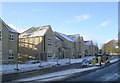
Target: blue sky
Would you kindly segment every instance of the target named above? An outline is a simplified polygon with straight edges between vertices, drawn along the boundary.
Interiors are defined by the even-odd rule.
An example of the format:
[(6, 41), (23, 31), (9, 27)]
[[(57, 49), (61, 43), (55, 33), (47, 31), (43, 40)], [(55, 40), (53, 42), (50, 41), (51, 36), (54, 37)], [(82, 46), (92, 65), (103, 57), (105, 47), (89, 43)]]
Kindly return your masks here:
[(67, 34), (79, 34), (84, 37), (84, 40), (92, 40), (96, 42), (100, 45), (101, 45), (109, 40), (113, 39), (117, 39), (118, 33), (118, 3), (116, 2), (50, 2), (52, 3), (46, 2), (5, 2), (7, 3), (2, 3), (2, 14), (1, 16), (4, 21), (11, 26), (21, 32), (28, 29), (29, 28), (34, 26), (51, 25), (53, 30), (56, 31)]

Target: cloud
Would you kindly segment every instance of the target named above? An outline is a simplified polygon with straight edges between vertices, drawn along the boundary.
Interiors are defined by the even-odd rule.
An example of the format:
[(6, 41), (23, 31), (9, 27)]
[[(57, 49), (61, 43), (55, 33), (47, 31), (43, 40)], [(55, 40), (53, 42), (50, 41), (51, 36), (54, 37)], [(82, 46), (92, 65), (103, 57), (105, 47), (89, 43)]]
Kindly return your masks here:
[(34, 13), (41, 12), (43, 10), (39, 9), (35, 9), (31, 11)]
[(102, 27), (104, 27), (108, 26), (111, 22), (109, 21), (103, 21), (101, 24)]
[(82, 15), (74, 16), (70, 19), (65, 21), (66, 22), (64, 22), (60, 24), (65, 24), (76, 23), (86, 20), (90, 18), (90, 16), (86, 14)]
[(25, 30), (23, 29), (22, 29), (13, 24), (8, 24), (8, 26), (9, 26), (18, 32), (21, 33)]
[(80, 21), (89, 19), (91, 17), (88, 15), (81, 15), (77, 16), (74, 16), (74, 20), (76, 20), (77, 22), (81, 22)]

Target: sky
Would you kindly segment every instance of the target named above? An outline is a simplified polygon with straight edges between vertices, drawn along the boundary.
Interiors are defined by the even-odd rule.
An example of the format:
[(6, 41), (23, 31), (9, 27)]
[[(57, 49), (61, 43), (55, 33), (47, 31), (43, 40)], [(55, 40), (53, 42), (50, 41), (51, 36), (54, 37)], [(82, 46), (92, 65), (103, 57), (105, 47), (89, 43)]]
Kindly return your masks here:
[(22, 32), (32, 27), (36, 27), (46, 25), (51, 25), (53, 31), (55, 31), (63, 33), (68, 35), (71, 34), (81, 34), (79, 35), (83, 36), (84, 40), (92, 40), (98, 44), (100, 48), (102, 44), (107, 42), (112, 39), (117, 39), (118, 35), (118, 3), (116, 2), (4, 2), (1, 4), (2, 8), (0, 9), (2, 12), (0, 15), (0, 16), (7, 24), (20, 32)]

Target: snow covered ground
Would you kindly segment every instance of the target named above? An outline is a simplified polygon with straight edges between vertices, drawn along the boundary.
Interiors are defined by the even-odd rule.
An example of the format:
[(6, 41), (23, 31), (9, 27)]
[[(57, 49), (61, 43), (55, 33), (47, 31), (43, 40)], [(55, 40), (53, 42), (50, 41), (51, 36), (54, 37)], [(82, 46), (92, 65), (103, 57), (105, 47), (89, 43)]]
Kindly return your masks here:
[[(9, 64), (5, 65), (0, 65), (0, 75), (1, 73), (4, 74), (12, 73), (16, 72), (20, 72), (32, 70), (44, 68), (53, 67), (51, 66), (56, 66), (57, 64), (57, 63), (61, 65), (70, 65), (68, 64), (70, 60), (71, 64), (74, 63), (81, 63), (84, 58), (85, 60), (85, 58), (90, 60), (95, 57), (93, 56), (87, 56), (89, 57), (85, 57), (78, 59), (62, 59), (56, 60), (58, 59), (48, 60), (47, 62), (43, 62), (34, 64), (30, 63), (22, 64), (18, 64), (19, 71), (16, 71), (15, 68), (17, 68), (17, 65), (13, 65)], [(115, 58), (109, 61), (112, 63), (115, 62), (118, 60), (119, 60), (119, 58)], [(98, 63), (95, 65), (100, 65)], [(43, 67), (38, 67), (41, 66)]]
[[(90, 70), (96, 69), (100, 67), (101, 66), (95, 66), (91, 67), (85, 68), (74, 69), (70, 69), (62, 71), (51, 73), (46, 74), (32, 77), (25, 78), (16, 80), (13, 80), (18, 82), (25, 81), (23, 82), (28, 81), (35, 81), (33, 80), (38, 81), (55, 81), (63, 79), (68, 77), (74, 74), (79, 73)], [(73, 63), (77, 62), (75, 63), (80, 62), (82, 61), (82, 59), (77, 60), (79, 59), (75, 60), (77, 59), (72, 59), (71, 62)], [(119, 58), (113, 58), (115, 59), (111, 59), (110, 62), (113, 63), (119, 60)], [(92, 57), (89, 57), (90, 60)], [(97, 63), (96, 65), (98, 65)]]
[(32, 80), (41, 81), (51, 81), (55, 80), (53, 81), (67, 77), (73, 74), (81, 72), (90, 70), (98, 68), (99, 67), (90, 67), (88, 68), (74, 69), (70, 69), (62, 71), (51, 73), (37, 76), (25, 78), (17, 80), (14, 81), (34, 81)]
[[(31, 70), (40, 69), (44, 67), (45, 68), (55, 66), (57, 65), (57, 63), (61, 65), (68, 65), (68, 64), (70, 60), (71, 65), (73, 63), (81, 63), (84, 58), (90, 59), (89, 60), (93, 58), (95, 56), (87, 56), (89, 57), (85, 57), (78, 59), (60, 59), (56, 60), (58, 59), (48, 60), (47, 62), (43, 62), (34, 64), (30, 63), (20, 64), (18, 64), (19, 71), (17, 71), (14, 69), (18, 67), (17, 66), (15, 63), (14, 65), (10, 64), (4, 65), (0, 65), (0, 73), (6, 74), (16, 72), (28, 71)], [(43, 67), (38, 67), (41, 66)]]

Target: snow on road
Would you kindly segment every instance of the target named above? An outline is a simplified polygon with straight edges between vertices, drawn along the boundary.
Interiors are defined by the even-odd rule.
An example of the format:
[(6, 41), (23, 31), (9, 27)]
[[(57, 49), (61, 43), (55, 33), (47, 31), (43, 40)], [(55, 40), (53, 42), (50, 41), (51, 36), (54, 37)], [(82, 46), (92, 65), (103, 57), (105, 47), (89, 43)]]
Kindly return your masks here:
[(85, 68), (75, 69), (71, 69), (57, 72), (46, 74), (32, 77), (20, 79), (18, 80), (14, 80), (17, 81), (31, 81), (35, 80), (40, 81), (50, 81), (64, 78), (69, 76), (75, 73), (77, 73), (85, 71), (92, 70), (100, 67), (88, 67), (90, 68)]

